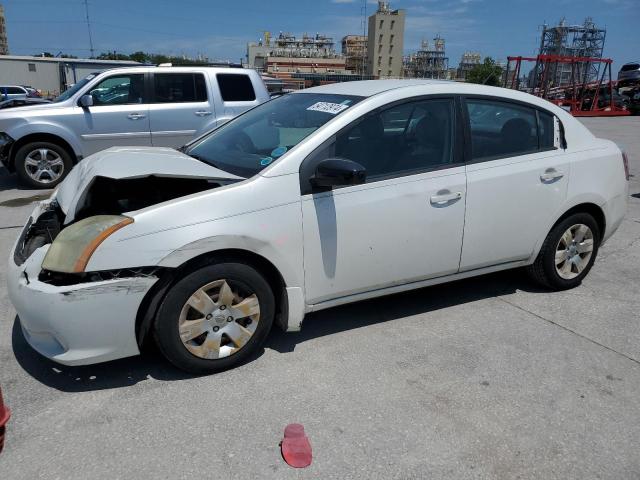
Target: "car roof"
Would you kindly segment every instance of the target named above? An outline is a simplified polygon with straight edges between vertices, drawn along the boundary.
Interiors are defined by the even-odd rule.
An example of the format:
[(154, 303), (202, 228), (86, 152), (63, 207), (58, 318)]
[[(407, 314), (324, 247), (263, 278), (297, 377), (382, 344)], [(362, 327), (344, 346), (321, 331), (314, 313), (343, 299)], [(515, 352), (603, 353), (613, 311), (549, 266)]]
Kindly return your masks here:
[(361, 96), (366, 98), (381, 95), (389, 95), (402, 89), (407, 97), (444, 94), (449, 95), (475, 95), (501, 98), (507, 100), (515, 100), (538, 106), (556, 112), (560, 109), (548, 101), (538, 97), (513, 89), (461, 82), (425, 79), (408, 79), (406, 80), (376, 80), (358, 81), (330, 84), (293, 92), (299, 94), (312, 93)]
[(195, 71), (210, 71), (216, 73), (232, 73), (257, 74), (255, 70), (251, 69), (228, 67), (193, 66), (168, 66), (164, 67), (156, 66), (136, 66), (132, 67), (121, 67), (109, 69), (94, 73), (94, 74), (113, 73), (121, 73), (125, 72), (132, 73), (140, 72), (175, 73), (181, 73)]
[(403, 80), (370, 80), (336, 83), (313, 87), (297, 92), (302, 93), (316, 93), (346, 95), (362, 96), (369, 97), (386, 91), (413, 86), (440, 85), (442, 84), (455, 83), (441, 80), (423, 79), (407, 79)]

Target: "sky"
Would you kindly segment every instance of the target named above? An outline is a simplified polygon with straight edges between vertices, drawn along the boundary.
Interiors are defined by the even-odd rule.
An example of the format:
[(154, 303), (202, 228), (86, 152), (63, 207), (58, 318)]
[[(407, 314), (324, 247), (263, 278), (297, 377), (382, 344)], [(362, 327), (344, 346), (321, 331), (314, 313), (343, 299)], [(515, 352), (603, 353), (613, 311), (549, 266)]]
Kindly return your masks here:
[[(139, 50), (154, 53), (195, 56), (201, 54), (215, 60), (238, 62), (246, 53), (246, 42), (258, 41), (265, 29), (275, 34), (283, 30), (297, 35), (318, 33), (334, 36), (339, 51), (339, 42), (343, 35), (361, 33), (365, 0), (271, 0), (88, 0), (92, 36), (96, 54), (106, 51), (129, 53)], [(407, 15), (404, 50), (406, 54), (416, 50), (423, 39), (431, 40), (437, 33), (445, 38), (450, 66), (457, 66), (463, 51), (478, 51), (483, 55), (505, 60), (508, 55), (534, 55), (539, 45), (540, 28), (543, 23), (554, 24), (564, 16), (570, 24), (582, 23), (587, 16), (592, 17), (597, 25), (608, 28), (604, 55), (614, 59), (614, 75), (623, 63), (640, 60), (640, 0), (391, 0), (391, 7), (405, 9)], [(62, 52), (82, 57), (89, 56), (89, 39), (83, 0), (0, 0), (5, 7), (10, 53), (20, 55), (28, 55), (46, 51), (56, 54)], [(367, 0), (367, 15), (374, 12), (378, 2)]]

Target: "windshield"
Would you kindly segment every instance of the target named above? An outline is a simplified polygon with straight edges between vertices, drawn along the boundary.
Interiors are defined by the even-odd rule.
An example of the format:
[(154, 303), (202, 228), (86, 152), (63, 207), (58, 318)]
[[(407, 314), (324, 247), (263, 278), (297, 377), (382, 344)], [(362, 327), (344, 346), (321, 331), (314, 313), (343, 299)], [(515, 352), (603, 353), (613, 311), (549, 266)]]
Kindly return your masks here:
[(285, 154), (313, 132), (338, 115), (360, 101), (364, 97), (342, 95), (303, 93), (297, 93), (278, 97), (259, 106), (230, 121), (187, 149), (186, 154), (225, 171), (247, 178), (253, 176)]
[(92, 80), (97, 76), (99, 72), (97, 72), (89, 75), (78, 82), (58, 96), (51, 102), (57, 103), (68, 99), (71, 97), (88, 83)]

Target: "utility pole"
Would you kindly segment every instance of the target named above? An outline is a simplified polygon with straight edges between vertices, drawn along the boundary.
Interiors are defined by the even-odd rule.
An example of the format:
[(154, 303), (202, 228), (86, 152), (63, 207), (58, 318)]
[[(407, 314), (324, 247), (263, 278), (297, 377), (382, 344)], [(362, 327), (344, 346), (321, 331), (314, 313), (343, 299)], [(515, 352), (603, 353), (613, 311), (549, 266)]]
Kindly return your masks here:
[(361, 74), (364, 75), (366, 74), (366, 67), (368, 59), (368, 49), (367, 26), (368, 21), (367, 16), (367, 0), (363, 0), (363, 6), (361, 10), (363, 14), (363, 37), (365, 37), (365, 41), (367, 46), (367, 52), (362, 52), (363, 56), (362, 61), (362, 70)]
[(91, 29), (90, 22), (88, 4), (88, 0), (84, 0), (85, 9), (86, 13), (86, 19), (89, 37), (90, 49), (90, 54), (91, 58), (94, 58), (94, 49), (92, 39)]

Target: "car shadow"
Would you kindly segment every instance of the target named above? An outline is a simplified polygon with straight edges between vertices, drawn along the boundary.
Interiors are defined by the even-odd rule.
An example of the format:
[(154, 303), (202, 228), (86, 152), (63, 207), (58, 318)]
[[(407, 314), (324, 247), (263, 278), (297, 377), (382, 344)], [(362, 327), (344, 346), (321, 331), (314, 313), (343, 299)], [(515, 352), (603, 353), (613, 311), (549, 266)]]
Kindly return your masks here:
[(13, 189), (20, 189), (20, 187), (16, 173), (10, 173), (5, 167), (0, 165), (0, 191), (3, 191)]
[[(377, 324), (453, 306), (507, 294), (520, 290), (531, 292), (545, 292), (531, 283), (520, 271), (508, 271), (368, 300), (308, 314), (301, 332), (287, 333), (274, 328), (263, 347), (245, 360), (242, 364), (250, 363), (259, 358), (267, 348), (283, 354), (294, 351), (296, 346), (308, 340)], [(46, 386), (65, 392), (81, 392), (128, 387), (151, 378), (163, 381), (182, 380), (199, 377), (184, 372), (174, 367), (152, 346), (147, 347), (142, 355), (95, 365), (72, 367), (57, 364), (40, 355), (29, 346), (25, 339), (17, 316), (15, 317), (12, 334), (12, 346), (17, 363), (32, 377)]]
[(301, 332), (289, 333), (274, 329), (264, 347), (283, 353), (291, 352), (299, 344), (311, 339), (377, 324), (467, 303), (513, 293), (519, 290), (534, 293), (549, 292), (539, 287), (529, 280), (522, 270), (518, 269), (471, 278), (354, 303), (308, 314), (305, 318)]

